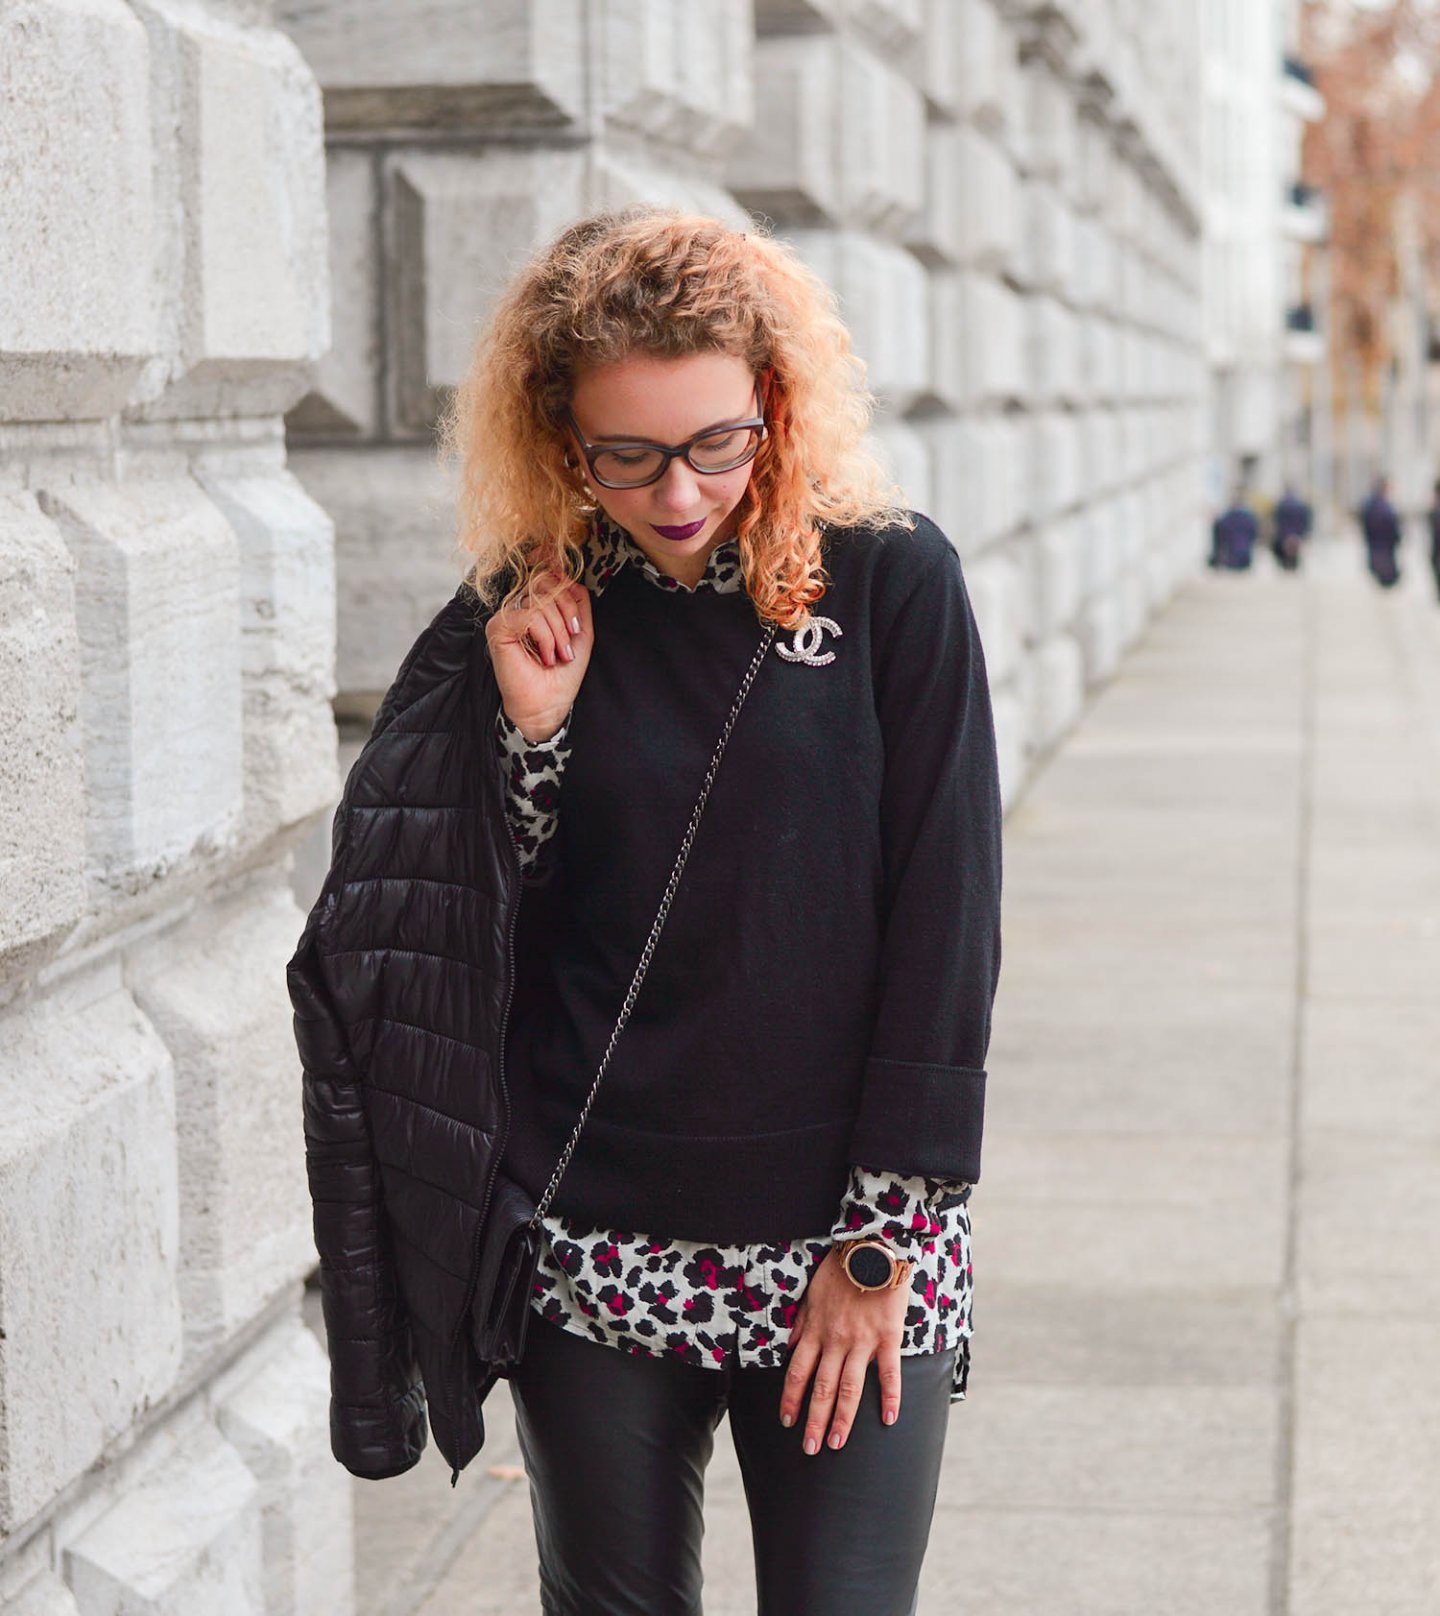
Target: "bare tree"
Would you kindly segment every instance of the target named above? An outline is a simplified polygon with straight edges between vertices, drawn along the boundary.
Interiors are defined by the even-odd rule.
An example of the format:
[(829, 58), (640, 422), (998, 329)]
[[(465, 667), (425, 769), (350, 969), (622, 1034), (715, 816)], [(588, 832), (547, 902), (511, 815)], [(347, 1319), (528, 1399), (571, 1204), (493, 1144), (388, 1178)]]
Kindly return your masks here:
[[(1398, 288), (1395, 231), (1402, 198), (1410, 198), (1410, 216), (1418, 222), (1429, 307), (1435, 309), (1440, 288), (1440, 80), (1440, 6), (1433, 0), (1396, 0), (1383, 10), (1351, 0), (1324, 0), (1307, 8), (1305, 47), (1326, 105), (1326, 118), (1306, 131), (1304, 170), (1308, 179), (1328, 191), (1331, 217), (1332, 323), (1329, 347), (1339, 410), (1359, 404), (1371, 415), (1380, 409), (1384, 377), (1394, 359), (1391, 311)], [(1361, 398), (1350, 396), (1358, 383)]]

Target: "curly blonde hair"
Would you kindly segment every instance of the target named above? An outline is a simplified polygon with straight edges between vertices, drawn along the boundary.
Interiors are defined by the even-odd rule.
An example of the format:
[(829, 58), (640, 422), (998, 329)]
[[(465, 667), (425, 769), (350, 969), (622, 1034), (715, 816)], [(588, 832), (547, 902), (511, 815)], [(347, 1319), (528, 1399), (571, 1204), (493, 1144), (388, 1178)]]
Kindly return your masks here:
[(767, 432), (739, 510), (737, 535), (744, 583), (759, 615), (787, 629), (803, 626), (826, 587), (820, 552), (821, 524), (909, 524), (902, 497), (865, 444), (873, 402), (832, 293), (793, 252), (761, 231), (733, 229), (712, 218), (668, 209), (637, 208), (591, 216), (571, 226), (527, 264), (505, 291), (478, 343), (471, 366), (441, 424), (441, 456), (459, 460), (458, 548), (473, 559), (467, 575), (483, 601), (494, 606), (507, 579), (506, 603), (529, 591), (537, 575), (549, 572), (573, 581), (582, 575), (584, 539), (594, 512), (575, 465), (563, 418), (579, 373), (639, 353), (668, 359), (713, 352), (736, 356), (768, 381)]

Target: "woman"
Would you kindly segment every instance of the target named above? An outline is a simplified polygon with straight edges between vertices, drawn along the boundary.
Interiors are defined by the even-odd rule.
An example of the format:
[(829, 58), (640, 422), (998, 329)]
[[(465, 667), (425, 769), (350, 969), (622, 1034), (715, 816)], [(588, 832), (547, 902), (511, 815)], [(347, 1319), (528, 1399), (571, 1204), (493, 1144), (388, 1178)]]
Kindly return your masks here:
[(490, 1383), (465, 1330), (478, 1232), (498, 1166), (539, 1200), (580, 1116), (742, 675), (753, 673), (640, 991), (549, 1208), (528, 1344), (510, 1382), (532, 1495), (546, 1612), (699, 1612), (702, 1479), (717, 1421), (728, 1412), (750, 1504), (761, 1612), (913, 1611), (951, 1401), (964, 1393), (970, 1325), (968, 1188), (978, 1173), (985, 1056), (998, 961), (1000, 807), (985, 669), (955, 550), (930, 522), (898, 510), (863, 442), (870, 402), (831, 297), (790, 252), (764, 236), (678, 213), (642, 210), (584, 220), (533, 259), (502, 298), (447, 424), (462, 469), (461, 536), (474, 568), (399, 670), (337, 811), (333, 865), (290, 970), (306, 1080), (307, 1146), (333, 1367), (332, 1446), (356, 1475), (394, 1475), (419, 1457), (426, 1418), (458, 1474), (484, 1437), (477, 1402)]
[(1385, 476), (1376, 477), (1370, 494), (1361, 506), (1358, 514), (1366, 547), (1368, 569), (1382, 588), (1394, 588), (1401, 576), (1397, 555), (1402, 536), (1399, 518), (1389, 498), (1389, 482)]

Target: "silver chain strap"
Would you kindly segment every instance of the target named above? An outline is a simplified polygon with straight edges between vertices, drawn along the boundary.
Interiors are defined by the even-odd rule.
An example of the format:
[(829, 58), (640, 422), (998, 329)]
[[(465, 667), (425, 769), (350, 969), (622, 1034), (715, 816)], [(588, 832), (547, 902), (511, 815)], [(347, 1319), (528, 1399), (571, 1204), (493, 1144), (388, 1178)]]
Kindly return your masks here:
[(582, 1111), (530, 1222), (536, 1228), (547, 1211), (575, 1149), (620, 1036), (630, 1017), (687, 861), (712, 786), (731, 733), (754, 680), (773, 641), (778, 626), (771, 621), (743, 679), (715, 749), (644, 948)]

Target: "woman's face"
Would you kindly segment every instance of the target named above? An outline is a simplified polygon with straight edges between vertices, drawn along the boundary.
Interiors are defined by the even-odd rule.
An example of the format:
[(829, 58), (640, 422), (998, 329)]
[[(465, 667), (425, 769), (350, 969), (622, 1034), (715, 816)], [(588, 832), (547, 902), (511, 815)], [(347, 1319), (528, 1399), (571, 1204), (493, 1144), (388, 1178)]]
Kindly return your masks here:
[[(581, 372), (569, 406), (577, 427), (590, 444), (643, 441), (673, 447), (710, 428), (753, 418), (757, 414), (756, 380), (744, 361), (728, 354), (700, 353), (676, 359), (641, 354)], [(671, 459), (661, 480), (637, 489), (607, 489), (586, 476), (598, 504), (661, 570), (691, 585), (700, 578), (709, 552), (735, 531), (737, 509), (753, 474), (754, 460), (723, 473), (699, 473), (679, 455)]]

